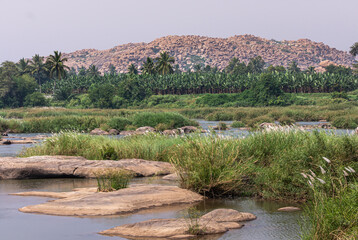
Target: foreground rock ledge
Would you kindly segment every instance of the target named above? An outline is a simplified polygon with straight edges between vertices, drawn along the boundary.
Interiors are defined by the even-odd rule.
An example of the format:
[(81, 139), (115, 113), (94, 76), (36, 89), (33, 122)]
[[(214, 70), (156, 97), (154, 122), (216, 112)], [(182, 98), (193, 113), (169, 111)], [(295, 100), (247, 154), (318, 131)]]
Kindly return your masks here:
[(125, 159), (116, 161), (110, 160), (88, 160), (82, 157), (62, 156), (36, 156), (25, 158), (5, 157), (0, 158), (0, 179), (16, 179), (39, 178), (64, 177), (73, 177), (90, 178), (94, 177), (93, 172), (109, 168), (113, 169), (117, 168), (132, 171), (137, 176), (143, 176), (166, 175), (173, 172), (173, 168), (169, 163), (143, 160), (139, 159)]
[(191, 224), (199, 224), (200, 233), (205, 235), (218, 234), (226, 232), (231, 229), (235, 229), (243, 227), (244, 225), (237, 222), (253, 220), (257, 217), (250, 213), (243, 213), (230, 209), (217, 209), (197, 219), (197, 222), (190, 219), (154, 219), (137, 223), (124, 225), (100, 232), (100, 234), (114, 236), (118, 236), (136, 239), (156, 239), (160, 238), (171, 239), (186, 239), (196, 237), (189, 234), (189, 228)]
[(191, 204), (199, 202), (203, 200), (202, 196), (196, 193), (174, 186), (146, 185), (134, 185), (128, 188), (112, 192), (95, 192), (96, 190), (92, 188), (86, 189), (76, 189), (76, 191), (59, 193), (45, 192), (29, 192), (14, 194), (12, 195), (29, 196), (38, 196), (60, 198), (56, 200), (50, 201), (42, 204), (23, 207), (18, 210), (26, 213), (34, 213), (65, 216), (98, 216), (113, 215), (131, 213), (142, 210), (171, 206), (182, 204)]

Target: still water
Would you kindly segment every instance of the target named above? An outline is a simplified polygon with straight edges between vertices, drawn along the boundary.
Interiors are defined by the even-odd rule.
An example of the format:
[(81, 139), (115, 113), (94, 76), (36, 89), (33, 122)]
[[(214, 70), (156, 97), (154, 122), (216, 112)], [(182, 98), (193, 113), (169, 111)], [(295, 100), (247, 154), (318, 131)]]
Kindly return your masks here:
[[(52, 199), (40, 197), (25, 197), (8, 195), (11, 193), (26, 191), (69, 191), (74, 188), (83, 187), (96, 187), (96, 181), (92, 179), (69, 179), (42, 179), (20, 180), (0, 180), (0, 231), (2, 240), (61, 240), (65, 239), (78, 240), (121, 239), (125, 239), (118, 237), (109, 237), (96, 234), (100, 231), (124, 224), (131, 223), (157, 218), (179, 218), (184, 216), (185, 210), (184, 206), (169, 207), (162, 209), (153, 210), (141, 212), (131, 215), (104, 217), (85, 217), (87, 218), (73, 217), (54, 216), (35, 214), (21, 213), (17, 209), (24, 206), (42, 203)], [(301, 218), (301, 212), (288, 213), (276, 212), (278, 208), (289, 205), (281, 202), (262, 201), (244, 198), (239, 199), (221, 200), (207, 200), (201, 203), (197, 206), (198, 210), (203, 213), (219, 208), (230, 208), (255, 214), (258, 219), (246, 223), (242, 229), (232, 230), (222, 235), (207, 237), (201, 239), (210, 240), (218, 239), (227, 240), (268, 240), (289, 239), (291, 240), (300, 239), (300, 227), (299, 222)], [(143, 178), (141, 179), (135, 179), (133, 183), (162, 184), (172, 184), (172, 182), (151, 178)]]

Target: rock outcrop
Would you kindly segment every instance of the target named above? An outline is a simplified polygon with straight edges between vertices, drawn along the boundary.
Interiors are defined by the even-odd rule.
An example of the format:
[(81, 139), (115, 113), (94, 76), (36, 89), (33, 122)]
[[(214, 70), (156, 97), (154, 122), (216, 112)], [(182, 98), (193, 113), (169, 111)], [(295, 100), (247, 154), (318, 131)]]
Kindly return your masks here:
[(142, 176), (165, 175), (173, 172), (173, 168), (169, 163), (143, 160), (139, 159), (125, 159), (116, 161), (108, 160), (88, 160), (82, 157), (60, 156), (36, 156), (25, 158), (5, 157), (0, 158), (0, 179), (16, 179), (39, 178), (64, 177), (75, 177), (90, 178), (95, 177), (93, 172), (109, 168), (113, 169), (115, 168), (128, 170), (133, 172), (137, 176)]
[(103, 130), (99, 128), (97, 128), (93, 129), (90, 133), (92, 135), (109, 135), (109, 133), (108, 132)]
[[(190, 235), (189, 227), (195, 227), (200, 235), (218, 234), (226, 232), (231, 229), (235, 229), (243, 227), (244, 225), (238, 222), (253, 220), (257, 217), (249, 213), (243, 213), (230, 209), (217, 209), (197, 219), (154, 219), (137, 223), (124, 225), (100, 232), (101, 234), (115, 236), (120, 236), (133, 239), (142, 238), (149, 239), (153, 238), (174, 239), (186, 239), (194, 237), (194, 235)], [(242, 217), (244, 216), (249, 216), (246, 218)], [(190, 226), (195, 224), (196, 226)]]
[(72, 192), (54, 193), (29, 192), (14, 194), (21, 196), (33, 196), (54, 197), (59, 199), (36, 205), (28, 206), (19, 209), (21, 212), (53, 215), (70, 216), (97, 216), (114, 215), (131, 213), (143, 210), (177, 205), (182, 204), (191, 204), (199, 202), (203, 200), (202, 196), (196, 193), (174, 186), (146, 185), (134, 185), (130, 187), (111, 192), (96, 192), (96, 189), (91, 188), (78, 190)]
[(87, 68), (92, 64), (97, 66), (102, 73), (109, 71), (109, 66), (112, 65), (120, 72), (127, 72), (129, 64), (134, 64), (140, 67), (147, 57), (157, 58), (160, 52), (167, 51), (174, 57), (176, 62), (182, 70), (192, 69), (195, 64), (208, 64), (219, 69), (224, 69), (232, 58), (236, 57), (241, 61), (247, 62), (252, 58), (256, 56), (261, 56), (267, 64), (274, 65), (282, 65), (286, 67), (293, 61), (297, 62), (299, 67), (304, 69), (310, 66), (321, 67), (319, 64), (323, 61), (329, 61), (341, 65), (351, 66), (354, 62), (354, 58), (346, 52), (332, 48), (322, 43), (315, 42), (308, 39), (301, 39), (294, 41), (278, 41), (273, 39), (269, 40), (251, 35), (242, 35), (226, 38), (216, 38), (197, 36), (168, 36), (157, 39), (149, 43), (131, 43), (117, 46), (107, 50), (84, 49), (63, 55), (70, 60), (66, 63), (69, 67), (79, 68), (83, 66)]

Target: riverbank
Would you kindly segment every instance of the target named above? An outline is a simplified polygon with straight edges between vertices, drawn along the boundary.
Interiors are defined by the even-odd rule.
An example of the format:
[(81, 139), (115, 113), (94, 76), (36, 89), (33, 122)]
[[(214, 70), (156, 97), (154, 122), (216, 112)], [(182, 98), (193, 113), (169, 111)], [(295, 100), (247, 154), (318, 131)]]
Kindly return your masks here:
[(302, 121), (326, 121), (330, 122), (332, 127), (343, 129), (355, 129), (358, 125), (358, 106), (353, 102), (333, 102), (329, 104), (301, 106), (295, 105), (284, 107), (200, 107), (164, 108), (128, 109), (77, 109), (55, 108), (31, 108), (3, 109), (0, 113), (0, 131), (4, 132), (7, 131), (18, 133), (58, 132), (66, 130), (72, 130), (84, 132), (89, 132), (96, 128), (100, 128), (106, 130), (113, 128), (120, 131), (125, 130), (133, 130), (139, 127), (150, 126), (159, 129), (171, 129), (188, 125), (197, 125), (197, 122), (188, 119), (204, 119), (210, 121), (235, 121), (235, 126), (254, 128), (264, 122), (272, 123), (277, 122), (283, 125), (288, 125)]

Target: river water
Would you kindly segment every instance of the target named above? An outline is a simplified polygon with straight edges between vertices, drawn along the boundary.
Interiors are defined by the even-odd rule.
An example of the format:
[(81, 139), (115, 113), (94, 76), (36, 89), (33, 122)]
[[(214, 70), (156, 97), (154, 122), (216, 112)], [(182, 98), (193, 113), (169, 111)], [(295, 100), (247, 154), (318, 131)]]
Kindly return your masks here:
[[(185, 216), (185, 210), (182, 206), (170, 207), (142, 212), (131, 215), (103, 217), (68, 217), (23, 213), (18, 211), (19, 208), (29, 205), (39, 204), (52, 199), (41, 197), (33, 197), (13, 196), (8, 194), (25, 191), (69, 191), (74, 188), (83, 187), (96, 187), (96, 181), (92, 179), (42, 179), (20, 180), (0, 180), (0, 225), (1, 239), (6, 240), (61, 240), (65, 239), (78, 240), (121, 239), (126, 239), (119, 237), (109, 237), (96, 234), (99, 232), (119, 225), (138, 222), (155, 218), (179, 218)], [(211, 240), (217, 239), (228, 240), (268, 240), (289, 239), (291, 240), (300, 239), (300, 227), (299, 222), (301, 218), (301, 212), (288, 213), (276, 212), (278, 208), (289, 205), (287, 203), (255, 200), (246, 198), (238, 199), (214, 200), (207, 200), (196, 206), (200, 212), (205, 213), (218, 208), (229, 208), (252, 213), (256, 215), (257, 219), (253, 221), (246, 222), (244, 227), (240, 229), (230, 231), (222, 235), (208, 237), (200, 239)], [(135, 179), (133, 183), (164, 184), (173, 184), (172, 182), (153, 178), (143, 178), (141, 179)]]
[[(74, 188), (83, 187), (96, 187), (96, 181), (92, 179), (42, 179), (20, 180), (0, 180), (0, 239), (7, 240), (61, 240), (65, 239), (78, 240), (125, 239), (118, 237), (109, 237), (96, 234), (101, 231), (124, 224), (131, 223), (157, 218), (174, 218), (183, 217), (186, 210), (181, 207), (169, 207), (122, 216), (98, 217), (64, 217), (22, 213), (17, 210), (24, 206), (42, 203), (52, 199), (40, 197), (31, 197), (13, 196), (8, 194), (25, 191), (70, 191)], [(207, 200), (197, 205), (197, 209), (204, 214), (205, 213), (218, 208), (230, 208), (255, 214), (258, 218), (253, 221), (247, 222), (242, 229), (232, 230), (222, 235), (200, 238), (204, 240), (214, 240), (218, 239), (227, 240), (255, 240), (300, 239), (300, 221), (302, 217), (301, 212), (287, 213), (277, 212), (277, 209), (291, 204), (282, 202), (264, 201), (246, 198), (239, 199)], [(34, 146), (30, 144), (14, 144), (0, 146), (0, 156), (16, 156), (24, 148)], [(236, 137), (247, 136), (253, 132), (233, 128), (226, 131), (216, 131), (219, 134)], [(159, 184), (172, 184), (174, 183), (160, 179), (146, 178), (132, 180), (136, 183)], [(206, 131), (220, 122), (214, 121), (197, 120)], [(45, 134), (8, 134), (12, 137), (32, 137)], [(349, 134), (354, 130), (333, 130), (331, 134)], [(319, 124), (319, 122), (300, 122), (299, 125), (312, 125)], [(230, 121), (223, 121), (229, 125), (233, 123)]]

